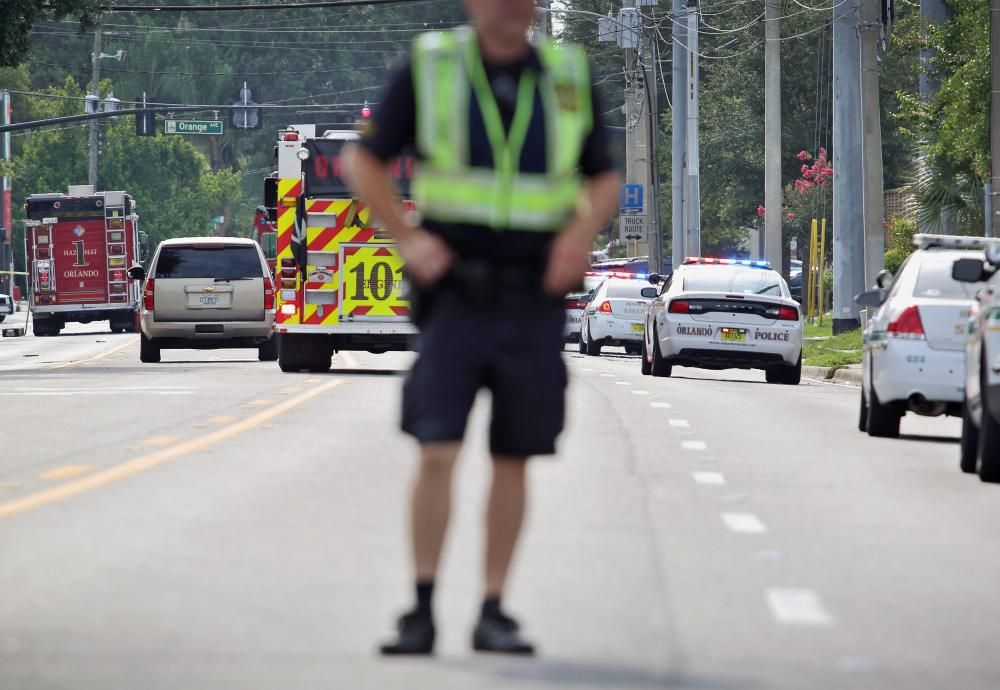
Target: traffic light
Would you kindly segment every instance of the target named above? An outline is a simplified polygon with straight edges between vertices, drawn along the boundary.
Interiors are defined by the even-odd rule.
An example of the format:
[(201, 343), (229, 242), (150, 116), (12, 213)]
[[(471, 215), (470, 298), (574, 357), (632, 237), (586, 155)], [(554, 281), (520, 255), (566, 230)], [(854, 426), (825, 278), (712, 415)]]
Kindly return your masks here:
[[(233, 127), (239, 129), (257, 129), (262, 127), (260, 112), (260, 108), (250, 107), (238, 107), (233, 110), (232, 119)], [(240, 91), (238, 100), (233, 103), (234, 106), (256, 106), (257, 104), (252, 99), (253, 95), (245, 81), (243, 87)]]
[(136, 136), (154, 136), (156, 133), (156, 124), (155, 111), (151, 110), (139, 110), (135, 115), (136, 119), (135, 124)]

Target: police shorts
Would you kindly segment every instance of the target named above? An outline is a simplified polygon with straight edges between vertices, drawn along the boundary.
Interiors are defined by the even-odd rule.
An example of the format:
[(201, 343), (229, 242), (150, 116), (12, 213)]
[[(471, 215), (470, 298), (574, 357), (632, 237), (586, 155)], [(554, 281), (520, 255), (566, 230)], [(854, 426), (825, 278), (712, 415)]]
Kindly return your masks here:
[(422, 322), (418, 357), (404, 384), (402, 429), (422, 443), (462, 441), (470, 411), (479, 390), (485, 388), (492, 392), (491, 452), (495, 455), (522, 457), (555, 453), (555, 442), (564, 425), (567, 375), (562, 358), (565, 311), (561, 302), (533, 295), (516, 293), (501, 295), (493, 306), (473, 306), (458, 295), (447, 291), (436, 298), (431, 311)]

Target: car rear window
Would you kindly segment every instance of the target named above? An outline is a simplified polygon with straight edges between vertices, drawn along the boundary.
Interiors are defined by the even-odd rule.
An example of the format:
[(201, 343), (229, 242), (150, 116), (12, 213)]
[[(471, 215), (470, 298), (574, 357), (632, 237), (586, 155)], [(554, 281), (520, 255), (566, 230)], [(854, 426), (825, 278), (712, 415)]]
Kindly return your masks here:
[(925, 260), (921, 262), (914, 291), (914, 297), (936, 299), (975, 299), (976, 292), (984, 283), (964, 283), (953, 280), (951, 273), (955, 259), (952, 257), (946, 260)]
[(643, 281), (612, 281), (608, 283), (607, 296), (609, 298), (645, 299), (640, 295), (642, 288), (651, 286)]
[(200, 247), (176, 245), (162, 247), (157, 261), (154, 278), (160, 279), (215, 278), (223, 279), (254, 278), (263, 277), (263, 270), (257, 249), (250, 245), (225, 245)]
[(746, 269), (715, 267), (691, 269), (684, 273), (683, 291), (701, 291), (780, 296), (782, 295), (778, 274), (774, 271), (759, 269)]

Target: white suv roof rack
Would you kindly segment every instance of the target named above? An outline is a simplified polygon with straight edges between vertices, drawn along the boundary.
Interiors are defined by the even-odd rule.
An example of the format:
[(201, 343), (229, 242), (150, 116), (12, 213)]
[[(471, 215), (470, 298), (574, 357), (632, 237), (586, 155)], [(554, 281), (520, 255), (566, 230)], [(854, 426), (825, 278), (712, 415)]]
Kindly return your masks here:
[(950, 249), (983, 249), (988, 245), (1000, 243), (1000, 238), (989, 238), (978, 236), (965, 236), (919, 233), (913, 236), (913, 245), (919, 249), (924, 250), (935, 248)]

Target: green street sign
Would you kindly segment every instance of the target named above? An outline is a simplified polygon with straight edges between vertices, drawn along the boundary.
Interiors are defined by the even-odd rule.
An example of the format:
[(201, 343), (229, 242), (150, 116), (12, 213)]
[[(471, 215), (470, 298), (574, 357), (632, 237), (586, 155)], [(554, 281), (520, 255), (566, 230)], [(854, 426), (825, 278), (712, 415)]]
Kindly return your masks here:
[(223, 134), (223, 121), (219, 120), (182, 120), (166, 119), (164, 123), (166, 134), (195, 134), (218, 135)]

